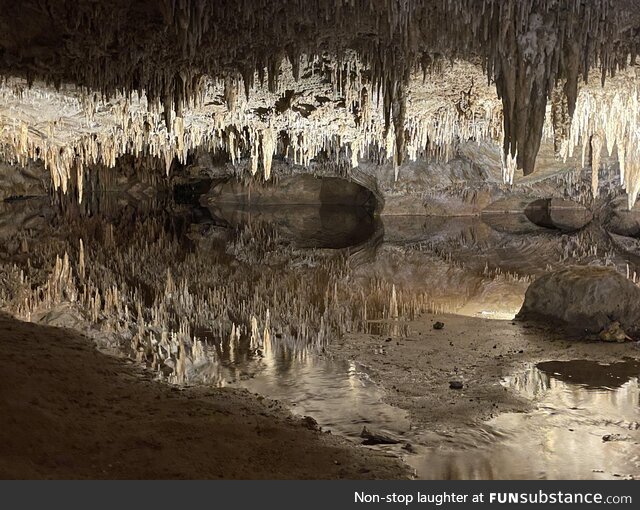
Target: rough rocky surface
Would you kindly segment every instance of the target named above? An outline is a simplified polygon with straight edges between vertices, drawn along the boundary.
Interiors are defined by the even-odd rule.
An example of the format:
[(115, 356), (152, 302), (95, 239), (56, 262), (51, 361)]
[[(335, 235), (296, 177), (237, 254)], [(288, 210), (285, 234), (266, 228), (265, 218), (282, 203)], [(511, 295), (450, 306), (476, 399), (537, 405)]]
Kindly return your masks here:
[(285, 204), (289, 206), (302, 205), (342, 205), (363, 207), (374, 206), (375, 202), (372, 192), (354, 182), (334, 177), (316, 177), (305, 174), (281, 177), (277, 181), (247, 186), (243, 183), (232, 179), (217, 183), (211, 187), (204, 200), (207, 205), (230, 204), (249, 206), (281, 206)]
[(548, 228), (558, 229), (564, 231), (573, 231), (578, 230), (586, 226), (593, 218), (592, 213), (583, 205), (570, 200), (565, 200), (556, 198), (535, 200), (527, 205), (524, 211), (527, 218), (534, 224)]
[(574, 332), (597, 333), (614, 321), (618, 321), (626, 332), (637, 332), (640, 328), (640, 288), (612, 268), (589, 266), (571, 266), (545, 275), (534, 281), (527, 290), (523, 306), (519, 314), (520, 318), (550, 319), (563, 322)]
[(355, 447), (336, 437), (312, 430), (303, 421), (293, 417), (278, 404), (243, 391), (202, 387), (181, 389), (153, 381), (148, 374), (93, 349), (89, 340), (72, 331), (20, 322), (1, 314), (0, 319), (0, 478), (36, 478), (162, 479), (171, 478), (205, 479), (344, 478), (402, 478), (409, 475), (399, 461), (384, 454)]
[(23, 167), (18, 165), (11, 165), (4, 163), (0, 163), (0, 200), (10, 199), (15, 197), (36, 196), (48, 195), (50, 186), (50, 178), (42, 164), (32, 162)]
[(380, 227), (379, 220), (373, 217), (370, 210), (362, 207), (315, 205), (282, 205), (273, 207), (246, 208), (211, 204), (209, 210), (212, 217), (223, 224), (231, 226), (238, 226), (256, 224), (267, 224), (276, 231), (279, 239), (286, 241), (299, 248), (342, 248), (363, 243), (370, 239)]
[(611, 202), (606, 209), (605, 216), (605, 225), (608, 231), (614, 234), (636, 238), (640, 237), (640, 205), (635, 206), (630, 210), (626, 207), (627, 205), (624, 199), (620, 198)]

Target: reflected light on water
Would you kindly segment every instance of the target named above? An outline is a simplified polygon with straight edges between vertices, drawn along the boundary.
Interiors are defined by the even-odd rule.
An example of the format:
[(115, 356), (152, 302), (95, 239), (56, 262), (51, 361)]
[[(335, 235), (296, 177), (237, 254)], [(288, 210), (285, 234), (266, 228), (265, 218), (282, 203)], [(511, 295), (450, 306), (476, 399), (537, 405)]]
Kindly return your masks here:
[(483, 444), (482, 435), (474, 436), (478, 446), (461, 450), (440, 450), (425, 448), (416, 457), (406, 459), (416, 470), (419, 477), (430, 479), (454, 478), (471, 479), (584, 479), (640, 478), (640, 391), (638, 381), (640, 362), (630, 360), (609, 365), (603, 365), (589, 361), (543, 363), (529, 368), (525, 372), (505, 379), (504, 384), (536, 402), (536, 409), (528, 413), (504, 413), (486, 423), (487, 444)]

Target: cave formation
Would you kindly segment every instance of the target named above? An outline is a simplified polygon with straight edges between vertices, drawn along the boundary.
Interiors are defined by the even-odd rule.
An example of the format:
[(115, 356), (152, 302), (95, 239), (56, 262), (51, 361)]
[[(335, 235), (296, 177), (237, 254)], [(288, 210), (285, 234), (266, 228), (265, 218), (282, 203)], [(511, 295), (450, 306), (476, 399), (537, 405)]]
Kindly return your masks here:
[[(272, 381), (327, 355), (371, 366), (381, 387), (397, 386), (397, 396), (380, 397), (388, 406), (405, 410), (423, 428), (460, 431), (454, 420), (486, 420), (490, 409), (521, 410), (511, 392), (524, 391), (518, 378), (506, 397), (491, 385), (518, 364), (578, 356), (602, 362), (628, 356), (640, 330), (636, 293), (640, 270), (640, 129), (640, 0), (113, 0), (0, 0), (0, 304), (5, 344), (17, 319), (43, 327), (63, 327), (88, 337), (84, 344), (132, 359), (163, 385), (239, 386), (273, 399), (297, 399), (277, 392)], [(520, 357), (504, 369), (474, 361), (471, 339), (462, 340), (463, 359), (449, 358), (438, 344), (432, 369), (412, 352), (413, 382), (380, 370), (380, 359), (408, 339), (438, 334), (455, 343), (476, 325), (490, 355), (503, 340)], [(313, 443), (320, 461), (313, 472), (296, 471), (295, 459), (284, 458), (276, 477), (399, 477), (405, 469), (371, 453), (371, 470), (339, 438), (329, 446)], [(138, 471), (102, 471), (77, 462), (35, 470), (2, 460), (0, 473), (8, 477), (64, 477), (173, 476), (161, 470)], [(292, 441), (316, 441), (326, 415), (291, 425), (288, 408), (269, 416)], [(445, 406), (439, 392), (465, 391), (474, 381), (483, 388), (476, 404)], [(489, 461), (455, 473), (461, 477), (516, 476)], [(519, 320), (555, 326), (530, 340), (526, 329), (505, 333), (522, 307)], [(569, 355), (539, 339), (562, 331), (600, 343), (565, 340)], [(263, 477), (269, 463), (248, 468), (246, 458), (222, 477)], [(447, 381), (422, 403), (408, 403), (412, 383), (431, 388), (440, 379)], [(416, 467), (418, 476), (451, 476), (451, 458), (427, 473)], [(333, 448), (352, 469), (341, 473), (323, 448)], [(58, 338), (52, 329), (21, 333), (27, 350), (30, 337)], [(233, 392), (231, 408), (258, 404)], [(587, 476), (544, 465), (550, 476)], [(175, 477), (199, 476), (178, 461)], [(322, 395), (322, 374), (311, 380), (311, 391)], [(550, 375), (540, 369), (535, 381), (548, 388)], [(399, 355), (391, 362), (400, 373), (409, 362)], [(19, 459), (22, 451), (0, 451), (0, 457)], [(444, 316), (442, 333), (431, 327), (438, 315)], [(61, 369), (74, 363), (56, 350)], [(346, 424), (335, 435), (358, 437)], [(32, 420), (16, 399), (14, 413)], [(278, 449), (252, 438), (252, 448)], [(639, 465), (628, 465), (628, 475), (640, 475)], [(532, 341), (547, 355), (532, 355)], [(57, 459), (55, 440), (46, 455)], [(492, 331), (486, 320), (503, 320)]]

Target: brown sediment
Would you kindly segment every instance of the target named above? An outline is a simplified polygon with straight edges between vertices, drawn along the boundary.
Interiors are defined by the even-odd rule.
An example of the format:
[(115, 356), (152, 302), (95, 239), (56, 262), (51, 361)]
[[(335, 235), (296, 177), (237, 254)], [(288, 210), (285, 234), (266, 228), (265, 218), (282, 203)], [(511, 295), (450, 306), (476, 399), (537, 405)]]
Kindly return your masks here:
[[(633, 343), (614, 344), (596, 341), (587, 341), (568, 334), (558, 327), (507, 320), (495, 320), (447, 314), (423, 314), (417, 320), (402, 322), (404, 336), (385, 335), (349, 334), (329, 346), (329, 353), (335, 357), (353, 360), (363, 365), (375, 380), (387, 389), (387, 401), (410, 412), (413, 423), (423, 429), (447, 434), (468, 429), (503, 412), (522, 412), (531, 410), (535, 404), (529, 399), (523, 398), (501, 384), (502, 379), (541, 361), (587, 359), (604, 363), (618, 361), (626, 357), (640, 358), (638, 351)], [(443, 329), (433, 329), (436, 320), (444, 324)], [(462, 389), (451, 388), (453, 381), (462, 383)], [(394, 331), (391, 322), (386, 331)]]
[(88, 339), (71, 330), (40, 326), (0, 315), (0, 478), (19, 479), (83, 478), (114, 479), (155, 479), (178, 478), (196, 479), (405, 478), (409, 472), (398, 460), (384, 454), (356, 447), (337, 437), (310, 429), (302, 420), (293, 417), (276, 402), (235, 389), (180, 388), (153, 381), (148, 373), (95, 350)]

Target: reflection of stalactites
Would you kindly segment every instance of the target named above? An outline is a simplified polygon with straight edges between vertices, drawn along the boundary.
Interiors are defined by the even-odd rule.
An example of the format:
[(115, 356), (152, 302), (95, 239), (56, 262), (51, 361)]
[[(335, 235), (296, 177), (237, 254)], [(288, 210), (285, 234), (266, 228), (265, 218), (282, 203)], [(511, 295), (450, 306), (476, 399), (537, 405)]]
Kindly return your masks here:
[(393, 319), (397, 319), (398, 317), (398, 305), (395, 285), (392, 285), (392, 289), (390, 301), (390, 308), (389, 317)]
[(179, 350), (178, 357), (176, 365), (176, 382), (180, 384), (186, 382), (186, 376), (187, 356), (185, 347), (184, 342), (180, 338), (179, 345)]
[(270, 335), (269, 330), (266, 326), (263, 333), (263, 353), (265, 358), (271, 358), (272, 354), (273, 354), (272, 350), (271, 339)]
[(262, 340), (263, 344), (263, 354), (265, 358), (270, 359), (273, 354), (271, 342), (271, 338), (269, 329), (270, 327), (270, 313), (268, 308), (266, 312), (265, 324), (263, 332), (263, 336)]
[(170, 299), (172, 298), (174, 293), (176, 289), (174, 281), (171, 272), (170, 268), (167, 268), (167, 272), (165, 290), (165, 298)]
[(78, 198), (78, 203), (82, 203), (83, 196), (84, 176), (84, 169), (82, 159), (81, 161), (78, 157), (76, 163), (77, 176)]
[(258, 324), (256, 317), (252, 315), (251, 318), (251, 327), (250, 348), (252, 351), (256, 350), (260, 344), (260, 337), (259, 333)]
[(239, 336), (239, 332), (236, 328), (236, 325), (232, 323), (232, 328), (228, 343), (229, 347), (229, 361), (234, 364), (236, 355), (237, 345), (237, 337)]
[(367, 322), (368, 318), (367, 317), (367, 300), (364, 291), (361, 291), (362, 305), (362, 320), (363, 324)]
[(79, 244), (79, 250), (78, 273), (81, 280), (84, 280), (85, 276), (85, 257), (84, 250), (83, 241), (84, 240), (80, 239)]

